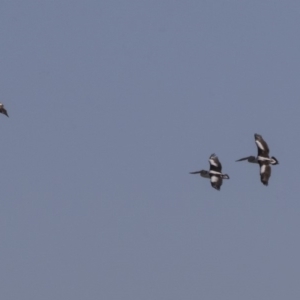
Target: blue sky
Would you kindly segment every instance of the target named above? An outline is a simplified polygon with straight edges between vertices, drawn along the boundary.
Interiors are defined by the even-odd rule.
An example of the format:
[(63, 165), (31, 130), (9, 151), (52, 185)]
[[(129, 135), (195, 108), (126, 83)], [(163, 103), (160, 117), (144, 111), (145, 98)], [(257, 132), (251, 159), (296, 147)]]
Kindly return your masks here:
[[(299, 76), (300, 64), (300, 3), (296, 1), (91, 1), (29, 1), (1, 1), (0, 8), (1, 101), (6, 106), (10, 117), (0, 116), (1, 129), (0, 276), (0, 294), (2, 299), (82, 299), (204, 300), (300, 299), (300, 262), (298, 172), (300, 92)], [(268, 188), (260, 183), (258, 166), (234, 160), (256, 153), (253, 133), (261, 134), (269, 145), (271, 154), (281, 163), (273, 168)], [(220, 192), (213, 189), (207, 179), (190, 175), (190, 171), (208, 169), (208, 157), (216, 152), (231, 180), (225, 181)]]

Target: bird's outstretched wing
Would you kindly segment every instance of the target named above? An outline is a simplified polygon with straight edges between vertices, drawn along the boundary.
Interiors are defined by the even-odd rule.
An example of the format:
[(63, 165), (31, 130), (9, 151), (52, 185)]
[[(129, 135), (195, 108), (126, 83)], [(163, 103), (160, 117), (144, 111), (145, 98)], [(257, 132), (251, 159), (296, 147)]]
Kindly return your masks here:
[(257, 146), (258, 152), (258, 156), (269, 157), (269, 148), (267, 144), (264, 140), (261, 135), (257, 134), (255, 134), (255, 142)]
[(213, 175), (212, 175), (210, 179), (211, 179), (211, 186), (217, 190), (220, 190), (221, 188), (221, 184), (222, 186), (223, 181), (221, 176)]
[(268, 184), (269, 179), (271, 175), (271, 166), (267, 163), (261, 163), (260, 166), (260, 170), (261, 182), (265, 185), (267, 186)]
[(212, 154), (209, 159), (210, 166), (210, 170), (213, 171), (220, 172), (220, 174), (222, 170), (222, 166), (218, 158), (215, 154)]
[(1, 113), (7, 116), (8, 117), (9, 117), (7, 111), (3, 106), (1, 109), (0, 107), (0, 113)]

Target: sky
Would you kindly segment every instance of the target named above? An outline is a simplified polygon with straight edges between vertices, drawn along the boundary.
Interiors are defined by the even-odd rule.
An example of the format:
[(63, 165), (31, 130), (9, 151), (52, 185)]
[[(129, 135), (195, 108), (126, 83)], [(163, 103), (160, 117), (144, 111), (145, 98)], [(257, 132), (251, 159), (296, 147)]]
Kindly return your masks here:
[[(83, 299), (162, 300), (204, 300), (300, 299), (299, 182), (298, 170), (300, 114), (300, 1), (283, 1), (215, 1), (195, 0), (181, 1), (161, 0), (17, 1), (3, 0), (0, 5), (0, 63), (1, 100), (10, 116), (0, 115), (1, 136), (0, 267), (0, 299), (47, 300)], [(253, 133), (260, 133), (270, 146), (270, 154), (279, 160), (279, 165), (273, 166), (268, 188), (260, 183), (258, 165), (234, 161), (257, 152)], [(215, 152), (231, 179), (224, 181), (221, 191), (213, 190), (208, 179), (188, 173), (209, 168), (208, 157)]]

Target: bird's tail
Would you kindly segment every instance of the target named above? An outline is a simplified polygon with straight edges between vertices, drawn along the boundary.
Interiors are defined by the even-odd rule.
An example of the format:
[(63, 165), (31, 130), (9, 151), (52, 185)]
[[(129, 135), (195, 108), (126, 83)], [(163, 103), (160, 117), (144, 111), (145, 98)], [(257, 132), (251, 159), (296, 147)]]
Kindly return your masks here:
[(279, 162), (276, 158), (272, 156), (271, 159), (274, 160), (270, 163), (273, 165), (275, 165), (279, 164)]

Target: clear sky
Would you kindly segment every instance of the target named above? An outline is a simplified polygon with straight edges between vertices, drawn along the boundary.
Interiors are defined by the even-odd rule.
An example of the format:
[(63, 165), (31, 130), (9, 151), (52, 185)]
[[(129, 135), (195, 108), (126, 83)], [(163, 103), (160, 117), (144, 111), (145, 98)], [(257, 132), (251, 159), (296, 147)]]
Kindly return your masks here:
[[(7, 300), (80, 300), (84, 299), (123, 300), (207, 300), (300, 299), (299, 181), (300, 75), (300, 1), (203, 1), (143, 0), (111, 1), (5, 1), (0, 3), (0, 62), (1, 101), (6, 105), (10, 118), (0, 115), (1, 136), (0, 267), (0, 298)], [(273, 168), (268, 188), (260, 183), (258, 166), (234, 160), (257, 153), (253, 133), (260, 133), (269, 145), (271, 154), (281, 163)], [(215, 151), (231, 179), (225, 181), (220, 192), (213, 189), (208, 180), (188, 172), (209, 168), (208, 157)]]

